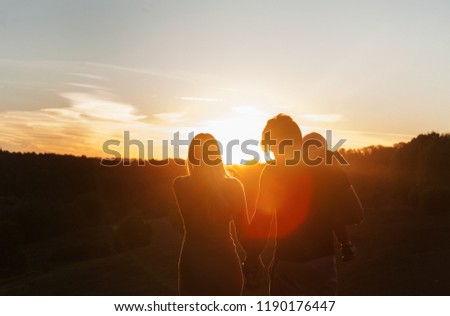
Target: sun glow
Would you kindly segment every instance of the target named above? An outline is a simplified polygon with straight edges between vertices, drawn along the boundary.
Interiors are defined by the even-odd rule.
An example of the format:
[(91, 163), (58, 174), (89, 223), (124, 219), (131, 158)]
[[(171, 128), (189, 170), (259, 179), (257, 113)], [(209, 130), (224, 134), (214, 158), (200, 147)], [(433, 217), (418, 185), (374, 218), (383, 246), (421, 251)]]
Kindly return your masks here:
[[(204, 129), (213, 134), (222, 145), (222, 152), (224, 160), (227, 164), (243, 164), (257, 157), (260, 162), (264, 162), (264, 153), (261, 149), (259, 144), (261, 137), (261, 132), (266, 124), (267, 116), (264, 112), (254, 107), (239, 107), (232, 109), (239, 114), (224, 118), (212, 120), (208, 120), (204, 122)], [(242, 115), (242, 111), (245, 111), (247, 115)]]

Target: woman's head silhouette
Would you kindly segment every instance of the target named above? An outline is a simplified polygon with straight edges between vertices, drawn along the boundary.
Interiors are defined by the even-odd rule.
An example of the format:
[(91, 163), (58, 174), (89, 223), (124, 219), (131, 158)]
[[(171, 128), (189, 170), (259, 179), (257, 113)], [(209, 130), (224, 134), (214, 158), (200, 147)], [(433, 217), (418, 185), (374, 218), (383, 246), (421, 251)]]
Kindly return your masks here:
[(221, 178), (228, 177), (222, 158), (221, 151), (221, 145), (210, 133), (200, 133), (193, 138), (189, 146), (188, 155), (188, 171), (191, 176), (202, 178)]

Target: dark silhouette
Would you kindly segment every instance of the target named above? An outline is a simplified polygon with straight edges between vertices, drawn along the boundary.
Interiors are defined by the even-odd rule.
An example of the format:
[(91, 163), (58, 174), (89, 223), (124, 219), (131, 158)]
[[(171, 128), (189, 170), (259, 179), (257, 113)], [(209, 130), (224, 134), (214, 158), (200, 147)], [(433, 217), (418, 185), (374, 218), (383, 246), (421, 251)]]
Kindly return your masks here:
[(230, 233), (230, 223), (234, 222), (238, 236), (243, 237), (248, 225), (247, 208), (243, 187), (238, 180), (227, 175), (221, 157), (217, 141), (209, 134), (200, 134), (195, 136), (190, 145), (188, 162), (189, 176), (177, 177), (173, 183), (177, 201), (184, 225), (184, 236), (179, 261), (179, 295), (241, 295), (243, 287), (243, 280), (240, 261), (235, 245)]
[[(307, 151), (310, 160), (314, 161), (318, 158), (321, 158), (321, 164), (331, 163), (334, 169), (334, 174), (341, 178), (346, 177), (343, 170), (335, 159), (329, 159), (327, 162), (327, 155), (332, 158), (333, 153), (328, 150), (328, 145), (325, 138), (317, 132), (313, 132), (304, 136), (302, 149), (304, 153)], [(334, 221), (334, 232), (338, 241), (341, 246), (341, 257), (343, 262), (349, 261), (355, 258), (357, 251), (351, 240), (347, 227), (347, 225), (351, 220), (342, 216), (335, 216)], [(360, 217), (353, 220), (356, 224), (360, 222)], [(339, 179), (335, 179), (330, 178), (329, 181), (339, 181)], [(340, 214), (340, 212), (335, 212), (335, 214)]]
[[(351, 214), (353, 218), (361, 218), (361, 206), (353, 188), (344, 173), (326, 164), (310, 166), (297, 159), (297, 163), (292, 163), (301, 152), (302, 136), (299, 126), (288, 116), (281, 114), (268, 121), (262, 134), (264, 150), (271, 150), (275, 157), (275, 163), (267, 165), (261, 173), (258, 200), (250, 231), (255, 242), (247, 251), (248, 255), (245, 267), (259, 266), (258, 258), (266, 242), (271, 222), (274, 217), (277, 225), (277, 242), (274, 256), (270, 269), (270, 295), (335, 295), (337, 290), (337, 276), (335, 263), (333, 233), (335, 226), (335, 218)], [(338, 214), (342, 210), (346, 211)]]

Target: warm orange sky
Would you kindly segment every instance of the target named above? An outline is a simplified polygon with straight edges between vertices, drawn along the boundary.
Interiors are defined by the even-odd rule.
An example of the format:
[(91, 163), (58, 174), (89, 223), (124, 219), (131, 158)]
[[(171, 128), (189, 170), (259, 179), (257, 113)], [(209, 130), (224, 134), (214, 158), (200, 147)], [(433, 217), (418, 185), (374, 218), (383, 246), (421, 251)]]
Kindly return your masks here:
[(450, 3), (443, 1), (377, 1), (370, 4), (359, 1), (125, 1), (53, 1), (37, 0), (28, 2), (12, 1), (0, 5), (0, 131), (0, 147), (7, 150), (67, 153), (102, 157), (101, 144), (108, 139), (121, 139), (126, 129), (134, 139), (155, 140), (157, 157), (162, 139), (171, 139), (174, 132), (179, 131), (185, 138), (190, 131), (213, 133), (220, 141), (258, 139), (266, 120), (281, 112), (291, 115), (305, 132), (331, 130), (336, 138), (346, 138), (345, 147), (360, 147), (375, 144), (390, 145), (429, 131), (449, 132), (450, 105), (450, 64), (447, 59), (450, 54)]

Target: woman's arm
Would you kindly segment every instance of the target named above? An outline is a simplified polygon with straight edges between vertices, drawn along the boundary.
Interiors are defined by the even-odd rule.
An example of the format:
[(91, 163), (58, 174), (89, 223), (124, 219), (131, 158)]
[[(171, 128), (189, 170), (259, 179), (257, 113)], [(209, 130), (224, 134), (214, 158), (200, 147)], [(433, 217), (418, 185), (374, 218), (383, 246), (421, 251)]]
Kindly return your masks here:
[(183, 225), (183, 231), (184, 229), (184, 220), (182, 212), (182, 204), (183, 186), (182, 184), (184, 177), (182, 176), (175, 178), (173, 182), (173, 191), (179, 215), (180, 215), (181, 221)]
[(233, 187), (232, 194), (233, 206), (233, 210), (232, 215), (236, 230), (237, 238), (238, 236), (239, 241), (246, 251), (247, 244), (249, 224), (247, 205), (247, 203), (244, 189), (240, 181), (236, 179), (233, 179)]

